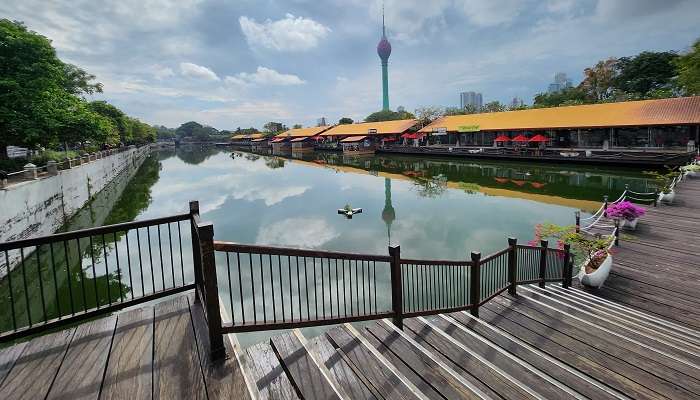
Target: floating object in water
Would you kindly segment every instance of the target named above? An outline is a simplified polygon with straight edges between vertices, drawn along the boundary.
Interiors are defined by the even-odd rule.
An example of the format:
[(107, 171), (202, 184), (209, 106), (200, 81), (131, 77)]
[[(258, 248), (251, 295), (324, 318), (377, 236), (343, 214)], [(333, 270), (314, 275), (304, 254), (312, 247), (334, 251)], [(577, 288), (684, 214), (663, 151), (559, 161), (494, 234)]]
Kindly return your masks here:
[(346, 207), (337, 210), (338, 214), (345, 215), (347, 219), (352, 219), (353, 215), (356, 214), (362, 213), (362, 208), (353, 208), (348, 205), (344, 206)]

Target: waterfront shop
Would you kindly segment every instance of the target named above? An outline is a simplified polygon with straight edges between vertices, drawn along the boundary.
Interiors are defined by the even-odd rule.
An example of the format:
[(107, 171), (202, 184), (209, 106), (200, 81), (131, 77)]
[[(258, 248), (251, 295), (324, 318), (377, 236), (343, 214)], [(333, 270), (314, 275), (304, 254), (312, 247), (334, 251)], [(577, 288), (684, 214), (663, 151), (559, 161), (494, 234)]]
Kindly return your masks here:
[(609, 150), (635, 152), (659, 151), (664, 152), (691, 152), (696, 151), (700, 133), (700, 97), (677, 98), (535, 109), (442, 117), (418, 132), (429, 135), (428, 146), (470, 147), (500, 147), (516, 149), (546, 149), (563, 151), (578, 150)]
[(319, 135), (332, 127), (329, 126), (317, 126), (319, 127), (297, 128), (290, 129), (275, 136), (271, 142), (274, 155), (275, 154), (279, 154), (283, 152), (292, 150), (296, 152), (307, 151), (313, 150), (317, 142), (319, 142)]
[(238, 146), (252, 146), (256, 143), (261, 142), (267, 140), (264, 135), (260, 133), (254, 134), (241, 134), (235, 135), (231, 137), (231, 144)]
[(352, 154), (369, 154), (374, 153), (376, 149), (383, 148), (406, 140), (401, 137), (407, 134), (415, 134), (417, 122), (414, 118), (413, 119), (401, 120), (337, 125), (326, 131), (320, 134), (324, 144), (323, 148), (331, 150), (341, 150), (345, 153)]

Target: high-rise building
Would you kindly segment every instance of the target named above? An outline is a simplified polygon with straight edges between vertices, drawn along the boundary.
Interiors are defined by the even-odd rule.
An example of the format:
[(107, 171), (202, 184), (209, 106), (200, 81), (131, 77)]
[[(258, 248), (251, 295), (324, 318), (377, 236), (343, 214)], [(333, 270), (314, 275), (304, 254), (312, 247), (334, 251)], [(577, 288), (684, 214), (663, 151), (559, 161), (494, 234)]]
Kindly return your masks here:
[(524, 104), (524, 103), (523, 99), (516, 96), (511, 100), (510, 107), (513, 108), (518, 108), (523, 106)]
[(326, 119), (325, 117), (320, 117), (322, 118), (317, 119), (317, 126), (327, 126)]
[(382, 8), (382, 37), (377, 46), (377, 53), (381, 61), (382, 79), (383, 101), (382, 110), (389, 110), (388, 81), (388, 60), (391, 53), (391, 45), (387, 39), (384, 20), (384, 8)]
[(471, 91), (469, 92), (464, 92), (460, 93), (460, 107), (465, 108), (468, 106), (472, 106), (479, 110), (483, 107), (483, 102), (482, 93), (476, 92)]
[(548, 93), (554, 93), (572, 87), (572, 81), (567, 77), (566, 73), (559, 72), (554, 75), (554, 82), (549, 84), (548, 89)]

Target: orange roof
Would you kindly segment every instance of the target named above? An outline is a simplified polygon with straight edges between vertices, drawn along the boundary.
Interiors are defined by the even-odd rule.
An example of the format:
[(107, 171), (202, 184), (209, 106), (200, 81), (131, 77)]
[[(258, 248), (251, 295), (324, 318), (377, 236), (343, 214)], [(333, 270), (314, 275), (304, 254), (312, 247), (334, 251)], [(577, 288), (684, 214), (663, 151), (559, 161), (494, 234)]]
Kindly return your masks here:
[[(405, 120), (400, 120), (377, 122), (372, 122), (352, 124), (345, 124), (337, 125), (327, 131), (323, 132), (320, 136), (345, 136), (350, 135), (399, 134), (404, 132), (417, 124), (416, 119), (409, 119)], [(377, 130), (375, 132), (369, 130)]]
[(264, 135), (260, 133), (255, 133), (257, 134), (243, 134), (235, 135), (230, 139), (234, 140), (238, 140), (255, 139), (263, 138), (265, 136)]
[(279, 137), (309, 137), (314, 136), (331, 128), (331, 126), (318, 126), (320, 127), (315, 127), (301, 128), (291, 129), (275, 136)]
[(444, 127), (447, 131), (458, 132), (553, 129), (578, 128), (591, 128), (633, 126), (670, 125), (700, 124), (700, 96), (691, 97), (609, 103), (523, 110), (442, 117), (420, 130), (420, 132), (432, 132)]
[(364, 136), (354, 136), (345, 138), (340, 141), (341, 143), (356, 142), (363, 140), (365, 137), (366, 139), (366, 135), (362, 135)]

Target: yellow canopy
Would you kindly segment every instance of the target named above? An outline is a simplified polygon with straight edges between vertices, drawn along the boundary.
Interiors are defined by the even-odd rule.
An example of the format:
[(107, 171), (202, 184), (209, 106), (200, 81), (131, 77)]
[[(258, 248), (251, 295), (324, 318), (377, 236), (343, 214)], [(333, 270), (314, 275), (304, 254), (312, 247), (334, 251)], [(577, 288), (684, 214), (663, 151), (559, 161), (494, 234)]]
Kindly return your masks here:
[(371, 135), (400, 134), (415, 126), (418, 122), (414, 119), (410, 119), (406, 120), (400, 120), (351, 124), (347, 124), (337, 125), (321, 134), (321, 136), (339, 136), (362, 135)]

